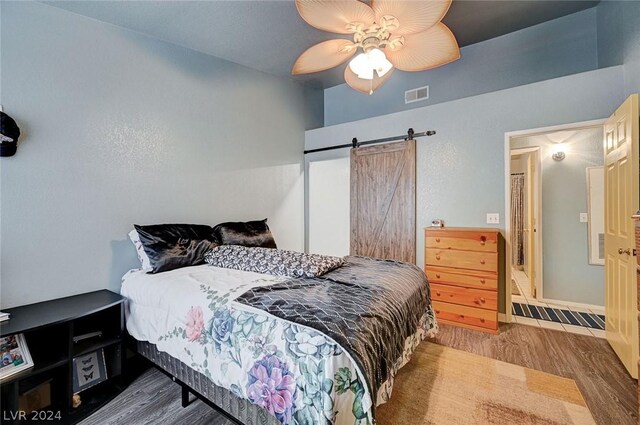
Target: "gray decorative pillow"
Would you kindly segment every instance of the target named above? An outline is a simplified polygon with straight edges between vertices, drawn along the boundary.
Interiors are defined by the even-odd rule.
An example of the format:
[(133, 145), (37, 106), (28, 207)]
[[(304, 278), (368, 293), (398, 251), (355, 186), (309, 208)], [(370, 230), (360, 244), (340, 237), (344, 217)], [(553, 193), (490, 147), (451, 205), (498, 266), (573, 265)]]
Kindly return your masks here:
[(310, 278), (320, 276), (334, 269), (343, 265), (343, 258), (336, 257), (267, 248), (255, 247), (247, 247), (235, 245), (223, 245), (215, 248), (205, 254), (205, 261), (212, 266), (259, 273), (299, 278), (303, 277)]

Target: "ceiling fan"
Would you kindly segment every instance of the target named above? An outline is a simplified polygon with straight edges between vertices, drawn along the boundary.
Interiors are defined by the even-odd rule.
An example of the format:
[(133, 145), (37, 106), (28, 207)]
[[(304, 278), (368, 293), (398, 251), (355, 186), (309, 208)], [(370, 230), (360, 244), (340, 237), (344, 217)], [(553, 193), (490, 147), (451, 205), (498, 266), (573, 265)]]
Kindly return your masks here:
[(292, 69), (292, 74), (306, 74), (322, 71), (338, 66), (351, 58), (360, 50), (359, 54), (351, 60), (344, 73), (345, 82), (352, 88), (361, 92), (371, 94), (389, 78), (395, 68), (404, 71), (423, 71), (447, 64), (460, 58), (460, 52), (456, 39), (448, 27), (441, 22), (453, 0), (371, 0), (370, 6), (358, 0), (295, 0), (298, 12), (307, 23), (321, 30), (341, 34), (353, 34), (353, 41), (342, 38), (325, 41), (310, 47), (298, 57)]

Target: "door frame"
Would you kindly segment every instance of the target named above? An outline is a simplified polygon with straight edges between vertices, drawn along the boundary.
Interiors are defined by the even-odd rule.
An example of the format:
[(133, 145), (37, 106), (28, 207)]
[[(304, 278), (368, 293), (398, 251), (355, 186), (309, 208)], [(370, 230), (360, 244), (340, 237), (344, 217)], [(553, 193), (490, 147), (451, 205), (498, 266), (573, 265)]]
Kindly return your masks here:
[[(536, 172), (535, 188), (528, 188), (528, 190), (533, 191), (533, 195), (536, 199), (535, 220), (536, 218), (535, 247), (535, 261), (533, 266), (535, 273), (536, 300), (543, 298), (543, 284), (542, 280), (543, 274), (542, 270), (543, 264), (541, 260), (542, 250), (542, 222), (541, 218), (542, 214), (542, 168), (541, 147), (528, 147), (510, 150), (510, 155), (519, 155), (537, 153), (535, 166)], [(505, 226), (509, 226), (509, 231), (511, 224), (511, 216), (510, 212), (511, 202), (510, 198), (511, 194), (511, 181), (509, 177), (507, 181), (508, 186), (509, 210), (505, 216)], [(511, 271), (511, 254), (506, 259), (508, 270)]]
[[(514, 131), (509, 132), (505, 132), (504, 149), (503, 153), (505, 172), (504, 177), (505, 199), (505, 259), (509, 260), (505, 262), (505, 314), (504, 321), (509, 323), (513, 320), (511, 311), (512, 303), (512, 299), (510, 287), (512, 277), (511, 274), (511, 263), (510, 259), (512, 254), (511, 239), (511, 203), (510, 196), (511, 186), (510, 182), (511, 168), (510, 162), (511, 156), (511, 139), (517, 137), (539, 135), (559, 131), (581, 130), (596, 127), (603, 128), (607, 118), (592, 120), (566, 124)], [(538, 254), (536, 261), (536, 270), (539, 272), (537, 282), (542, 282), (542, 244), (540, 243), (537, 248)], [(542, 165), (538, 170), (538, 176), (539, 205), (538, 203), (539, 213), (542, 209)], [(537, 299), (543, 299), (543, 289), (542, 284), (536, 289), (540, 295)], [(539, 239), (542, 240), (542, 223), (540, 219), (538, 226)], [(538, 155), (541, 166), (542, 160), (541, 155)], [(539, 217), (542, 218), (540, 213)]]

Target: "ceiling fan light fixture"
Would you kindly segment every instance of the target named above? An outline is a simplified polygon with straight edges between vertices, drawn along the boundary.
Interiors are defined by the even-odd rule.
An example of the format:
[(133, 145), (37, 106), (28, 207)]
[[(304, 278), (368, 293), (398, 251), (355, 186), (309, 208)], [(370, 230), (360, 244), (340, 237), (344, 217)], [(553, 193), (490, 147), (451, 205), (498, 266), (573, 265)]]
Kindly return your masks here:
[[(360, 92), (370, 94), (382, 85), (393, 73), (395, 69), (412, 72), (424, 71), (450, 63), (460, 58), (460, 50), (454, 35), (448, 27), (441, 22), (453, 0), (424, 0), (418, 1), (398, 0), (303, 0), (294, 0), (301, 17), (309, 24), (321, 30), (342, 34), (352, 34), (353, 42), (344, 38), (326, 41), (313, 46), (302, 53), (292, 68), (292, 74), (308, 74), (332, 68), (350, 59), (349, 65), (344, 68), (345, 82), (352, 88)], [(354, 57), (359, 49), (360, 54)]]
[(369, 51), (358, 55), (350, 61), (349, 66), (352, 71), (358, 76), (358, 78), (370, 80), (374, 79), (374, 71), (380, 77), (384, 76), (393, 66), (388, 60), (385, 55), (380, 49), (375, 48), (369, 50)]

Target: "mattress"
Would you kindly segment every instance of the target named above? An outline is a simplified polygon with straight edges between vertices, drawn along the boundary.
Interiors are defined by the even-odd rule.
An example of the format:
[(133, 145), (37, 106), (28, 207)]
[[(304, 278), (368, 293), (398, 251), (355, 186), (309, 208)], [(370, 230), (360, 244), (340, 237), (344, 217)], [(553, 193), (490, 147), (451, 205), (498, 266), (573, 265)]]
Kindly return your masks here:
[[(375, 406), (388, 400), (392, 386), (392, 376), (375, 396), (370, 394), (365, 377), (353, 357), (333, 339), (311, 327), (280, 318), (263, 310), (237, 301), (242, 294), (286, 282), (287, 278), (202, 265), (178, 269), (158, 274), (148, 274), (140, 270), (128, 272), (123, 278), (121, 293), (127, 298), (126, 318), (127, 330), (136, 340), (153, 344), (153, 349), (190, 368), (195, 376), (202, 377), (222, 394), (232, 395), (238, 411), (248, 412), (252, 415), (266, 412), (277, 423), (288, 424), (293, 422), (315, 424), (330, 423), (350, 425), (359, 421), (374, 423)], [(432, 328), (421, 327), (406, 341), (405, 351), (398, 363), (398, 368), (407, 362), (413, 350)], [(248, 417), (238, 417), (245, 423), (259, 423)]]

